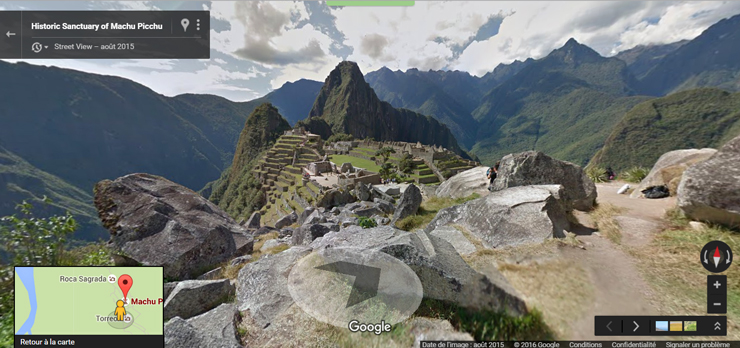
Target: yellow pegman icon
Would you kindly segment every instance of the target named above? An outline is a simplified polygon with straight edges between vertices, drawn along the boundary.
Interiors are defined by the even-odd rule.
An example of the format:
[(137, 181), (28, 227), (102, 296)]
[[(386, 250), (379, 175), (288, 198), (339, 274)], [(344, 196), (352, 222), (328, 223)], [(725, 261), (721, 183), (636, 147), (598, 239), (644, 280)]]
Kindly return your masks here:
[(114, 313), (117, 317), (118, 322), (119, 321), (123, 321), (123, 318), (126, 314), (125, 308), (123, 306), (124, 302), (122, 300), (118, 300), (116, 303), (117, 308), (116, 308)]

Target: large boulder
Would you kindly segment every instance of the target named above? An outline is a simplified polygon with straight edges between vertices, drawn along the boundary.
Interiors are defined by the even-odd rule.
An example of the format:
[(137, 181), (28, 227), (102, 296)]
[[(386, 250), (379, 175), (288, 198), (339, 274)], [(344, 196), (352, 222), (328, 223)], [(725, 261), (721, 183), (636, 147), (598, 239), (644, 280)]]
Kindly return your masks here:
[(467, 197), (475, 193), (481, 195), (485, 195), (488, 191), (489, 180), (487, 179), (486, 174), (488, 167), (480, 166), (459, 173), (451, 177), (438, 186), (435, 196), (447, 198), (460, 198)]
[(355, 194), (358, 200), (363, 201), (370, 201), (371, 199), (371, 186), (367, 184), (360, 182), (356, 185), (355, 190)]
[(455, 206), (440, 210), (425, 230), (434, 235), (441, 232), (432, 232), (446, 225), (461, 228), (480, 240), (484, 246), (491, 249), (530, 243), (541, 243), (550, 238), (556, 237), (561, 238), (565, 237), (565, 232), (570, 226), (566, 210), (566, 204), (563, 200), (562, 186), (550, 185), (515, 187), (500, 191), (494, 191), (485, 197), (477, 199)]
[(685, 170), (689, 167), (699, 162), (706, 160), (717, 152), (717, 150), (708, 148), (702, 149), (688, 149), (671, 151), (664, 154), (659, 158), (646, 177), (640, 183), (636, 189), (632, 192), (631, 197), (636, 198), (642, 196), (641, 191), (653, 186), (667, 186), (671, 195), (676, 195), (678, 184)]
[(740, 137), (736, 137), (727, 143), (708, 159), (689, 167), (684, 173), (678, 188), (678, 205), (691, 219), (720, 224), (732, 227), (740, 227)]
[(314, 240), (325, 235), (326, 233), (330, 232), (330, 228), (328, 226), (321, 224), (314, 224), (312, 225), (305, 225), (295, 230), (292, 236), (291, 243), (294, 245), (299, 245), (310, 244)]
[(261, 214), (257, 211), (255, 211), (245, 223), (244, 226), (249, 229), (259, 229), (261, 225)]
[(418, 276), (422, 284), (424, 297), (451, 302), (462, 307), (505, 311), (512, 315), (520, 315), (527, 312), (525, 302), (519, 298), (515, 290), (507, 283), (502, 275), (493, 279), (474, 270), (466, 263), (449, 242), (421, 231), (417, 232), (407, 232), (388, 226), (365, 229), (358, 226), (352, 226), (337, 232), (331, 232), (316, 240), (310, 246), (315, 250), (326, 248), (348, 247), (377, 250), (390, 255), (406, 263)]
[(411, 183), (406, 189), (402, 195), (396, 208), (393, 216), (392, 223), (393, 224), (402, 219), (409, 216), (416, 214), (422, 202), (422, 195), (420, 189)]
[(288, 289), (288, 276), (294, 264), (301, 258), (309, 254), (312, 249), (298, 246), (273, 255), (265, 255), (258, 260), (250, 263), (243, 267), (239, 272), (237, 280), (237, 288), (236, 295), (238, 311), (248, 311), (252, 319), (262, 328), (266, 327), (294, 303)]
[(593, 208), (597, 195), (596, 186), (581, 167), (572, 163), (558, 160), (535, 150), (514, 154), (510, 154), (502, 158), (497, 176), (493, 186), (493, 190), (501, 190), (512, 187), (532, 185), (560, 185), (564, 186), (563, 199), (568, 202), (572, 202), (572, 208), (585, 211)]
[(298, 220), (298, 216), (295, 211), (294, 211), (289, 214), (284, 216), (276, 221), (275, 226), (273, 226), (277, 229), (281, 229), (285, 227), (289, 226), (297, 222)]
[[(235, 256), (239, 256), (238, 249), (251, 251), (253, 239), (245, 229), (215, 205), (191, 190), (161, 177), (148, 174), (131, 174), (111, 181), (105, 180), (95, 184), (95, 205), (103, 224), (111, 233), (110, 243), (125, 255), (116, 259), (120, 263), (133, 263), (151, 266), (163, 266), (164, 276), (169, 279), (188, 279), (197, 277), (203, 270), (211, 269)], [(240, 241), (238, 246), (234, 239)]]
[(242, 347), (237, 336), (236, 326), (239, 320), (239, 316), (234, 304), (233, 303), (223, 304), (205, 313), (186, 320), (176, 317), (166, 323), (164, 328), (165, 338), (165, 346), (169, 348), (216, 347), (221, 348), (238, 348)]
[(228, 279), (220, 280), (191, 280), (179, 282), (172, 291), (164, 303), (164, 319), (167, 320), (176, 317), (180, 317), (186, 319), (205, 312), (214, 308), (223, 303), (234, 294), (235, 289)]

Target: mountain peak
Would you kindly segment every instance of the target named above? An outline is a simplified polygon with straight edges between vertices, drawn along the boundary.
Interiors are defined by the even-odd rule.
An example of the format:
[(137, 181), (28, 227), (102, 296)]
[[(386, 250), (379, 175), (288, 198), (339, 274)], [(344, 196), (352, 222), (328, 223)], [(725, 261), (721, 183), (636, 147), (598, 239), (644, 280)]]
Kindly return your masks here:
[(576, 41), (574, 38), (570, 38), (562, 47), (551, 52), (547, 57), (551, 59), (554, 58), (564, 63), (571, 64), (577, 64), (587, 62), (592, 62), (604, 59), (601, 55), (589, 47)]

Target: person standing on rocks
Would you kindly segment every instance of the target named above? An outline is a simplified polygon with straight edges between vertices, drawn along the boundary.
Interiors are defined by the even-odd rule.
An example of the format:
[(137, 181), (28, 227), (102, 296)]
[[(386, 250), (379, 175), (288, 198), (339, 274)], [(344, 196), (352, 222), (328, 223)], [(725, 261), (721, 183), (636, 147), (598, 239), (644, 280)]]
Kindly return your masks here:
[(496, 179), (498, 170), (499, 169), (500, 161), (497, 161), (494, 166), (489, 168), (487, 172), (487, 178), (489, 179), (489, 183), (488, 190), (492, 192), (494, 180)]

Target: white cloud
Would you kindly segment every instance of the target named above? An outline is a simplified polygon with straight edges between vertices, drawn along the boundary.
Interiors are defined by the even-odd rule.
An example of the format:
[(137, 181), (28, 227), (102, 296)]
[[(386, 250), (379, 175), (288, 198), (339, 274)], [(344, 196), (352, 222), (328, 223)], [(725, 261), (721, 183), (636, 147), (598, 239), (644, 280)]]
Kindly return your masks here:
[[(516, 59), (522, 60), (530, 57), (539, 58), (562, 45), (571, 37), (593, 48), (603, 55), (613, 55), (620, 51), (640, 44), (665, 43), (694, 38), (709, 26), (720, 19), (740, 12), (740, 2), (684, 2), (680, 3), (664, 2), (579, 2), (533, 2), (497, 3), (503, 10), (512, 9), (516, 12), (503, 20), (499, 34), (485, 41), (472, 43), (460, 56), (454, 67), (480, 75), (491, 70), (500, 63), (508, 63)], [(649, 24), (658, 17), (657, 23)]]

